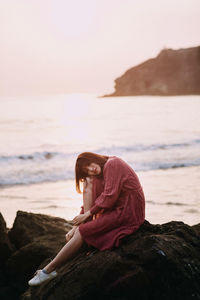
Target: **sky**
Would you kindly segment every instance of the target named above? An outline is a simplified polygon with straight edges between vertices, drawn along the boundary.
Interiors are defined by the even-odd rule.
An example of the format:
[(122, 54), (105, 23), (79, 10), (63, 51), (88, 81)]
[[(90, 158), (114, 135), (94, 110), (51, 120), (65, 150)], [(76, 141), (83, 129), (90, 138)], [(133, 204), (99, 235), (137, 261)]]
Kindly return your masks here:
[(119, 77), (128, 69), (148, 59), (156, 56), (164, 48), (170, 48), (175, 49), (200, 46), (200, 0), (194, 0), (0, 0), (0, 96), (34, 95), (76, 93), (90, 93), (99, 95), (114, 92), (114, 80)]

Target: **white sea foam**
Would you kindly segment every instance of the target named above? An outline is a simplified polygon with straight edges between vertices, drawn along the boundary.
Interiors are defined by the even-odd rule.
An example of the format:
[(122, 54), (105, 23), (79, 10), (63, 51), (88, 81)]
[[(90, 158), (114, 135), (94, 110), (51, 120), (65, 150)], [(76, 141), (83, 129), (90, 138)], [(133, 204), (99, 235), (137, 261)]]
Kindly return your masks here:
[[(6, 156), (0, 156), (0, 185), (30, 184), (50, 181), (51, 182), (63, 180), (69, 180), (74, 178), (74, 165), (78, 152), (69, 153), (59, 152), (51, 152), (46, 151), (42, 152), (36, 152), (27, 154), (23, 154)], [(182, 167), (196, 166), (200, 166), (200, 159), (199, 155), (200, 151), (200, 140), (192, 140), (184, 143), (168, 144), (133, 145), (105, 148), (107, 147), (92, 150), (93, 152), (110, 155), (114, 155), (122, 157), (133, 167), (135, 171), (146, 171), (160, 169), (166, 169)]]

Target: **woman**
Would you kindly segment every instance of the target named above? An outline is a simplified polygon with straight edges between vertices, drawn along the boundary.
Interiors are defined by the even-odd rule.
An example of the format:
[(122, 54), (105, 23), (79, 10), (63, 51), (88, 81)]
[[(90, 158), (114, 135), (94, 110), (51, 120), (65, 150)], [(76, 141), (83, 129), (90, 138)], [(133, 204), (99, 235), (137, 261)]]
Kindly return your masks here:
[(74, 226), (66, 236), (67, 243), (50, 263), (42, 270), (38, 270), (33, 278), (29, 282), (29, 286), (38, 285), (47, 280), (57, 275), (56, 269), (61, 266), (64, 262), (72, 257), (80, 248), (84, 242), (101, 250), (112, 249), (119, 246), (122, 239), (126, 236), (133, 233), (143, 224), (145, 216), (145, 199), (142, 187), (136, 174), (130, 166), (121, 159), (114, 156), (110, 157), (88, 152), (84, 152), (78, 156), (75, 167), (76, 183), (76, 188), (77, 192), (81, 193), (80, 185), (83, 183), (83, 205), (81, 213), (74, 218)]

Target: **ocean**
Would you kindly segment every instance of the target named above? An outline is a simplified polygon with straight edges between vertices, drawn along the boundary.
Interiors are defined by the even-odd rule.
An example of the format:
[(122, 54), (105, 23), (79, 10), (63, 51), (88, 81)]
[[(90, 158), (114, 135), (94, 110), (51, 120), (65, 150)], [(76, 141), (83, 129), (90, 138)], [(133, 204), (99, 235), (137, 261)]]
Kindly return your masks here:
[(154, 224), (168, 222), (172, 220), (181, 221), (192, 225), (200, 222), (200, 96), (178, 96), (170, 97), (148, 96), (99, 98), (95, 95), (79, 94), (70, 95), (64, 95), (20, 97), (0, 97), (0, 131), (1, 137), (0, 160), (0, 211), (7, 222), (7, 226), (11, 227), (18, 210), (54, 215), (70, 220), (79, 212), (82, 201), (81, 196), (75, 192), (74, 168), (77, 155), (84, 151), (90, 151), (102, 154), (119, 156), (132, 166), (138, 175), (142, 184), (146, 198), (146, 219)]

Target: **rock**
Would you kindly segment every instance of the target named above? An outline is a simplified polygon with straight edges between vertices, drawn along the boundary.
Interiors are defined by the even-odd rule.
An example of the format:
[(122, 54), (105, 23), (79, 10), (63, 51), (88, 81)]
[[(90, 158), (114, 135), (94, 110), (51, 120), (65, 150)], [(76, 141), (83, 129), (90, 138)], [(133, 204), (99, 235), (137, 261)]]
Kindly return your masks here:
[(115, 80), (115, 92), (112, 94), (104, 96), (124, 96), (147, 95), (160, 95), (164, 96), (173, 95), (181, 95), (200, 94), (200, 46), (196, 47), (176, 50), (170, 49), (163, 49), (156, 58), (150, 59), (126, 71), (125, 74)]
[(53, 156), (53, 154), (48, 152), (46, 153), (45, 153), (44, 157), (47, 159), (51, 159)]
[(15, 244), (16, 248), (20, 248), (28, 244), (33, 242), (37, 242), (43, 240), (47, 241), (50, 243), (56, 244), (56, 238), (59, 242), (60, 237), (62, 241), (64, 236), (72, 226), (72, 224), (63, 219), (40, 214), (36, 214), (19, 211), (18, 210), (17, 215), (12, 228), (9, 233), (10, 240)]
[(16, 293), (18, 295), (25, 291), (28, 287), (28, 279), (30, 279), (41, 263), (55, 256), (65, 243), (65, 235), (72, 227), (71, 223), (63, 219), (39, 214), (35, 214), (18, 211), (13, 227), (10, 231), (9, 236), (15, 246), (16, 246), (17, 250), (8, 260), (6, 264), (6, 274), (12, 288)]
[[(23, 295), (22, 300), (28, 300), (39, 299), (52, 300), (57, 299), (61, 300), (70, 299), (84, 300), (93, 299), (117, 299), (124, 300), (128, 299), (143, 300), (167, 300), (171, 299), (182, 300), (200, 299), (200, 238), (193, 228), (181, 222), (172, 222), (161, 225), (151, 225), (146, 221), (137, 232), (124, 239), (122, 244), (119, 248), (112, 251), (98, 251), (94, 249), (82, 249), (75, 258), (65, 264), (61, 269), (58, 277), (38, 287), (31, 288)], [(200, 228), (200, 224), (196, 227)]]
[(200, 237), (200, 228), (199, 224), (193, 226), (192, 227)]
[(1, 213), (0, 214), (0, 265), (4, 264), (5, 262), (10, 256), (13, 253), (14, 249), (14, 248), (9, 239), (7, 232), (6, 223)]
[(200, 299), (200, 238), (199, 234), (200, 224), (190, 227), (182, 222), (172, 222), (161, 225), (152, 225), (146, 221), (137, 232), (124, 238), (120, 247), (111, 251), (99, 251), (84, 244), (78, 253), (59, 270), (59, 274), (56, 278), (37, 287), (28, 288), (27, 282), (35, 270), (45, 265), (50, 258), (54, 257), (65, 241), (64, 235), (72, 225), (63, 219), (42, 215), (18, 212), (16, 219), (10, 234), (18, 250), (10, 256), (6, 264), (6, 272), (9, 284), (0, 288), (0, 297), (5, 294), (10, 284), (11, 299), (32, 300), (78, 300), (103, 299), (112, 300), (116, 299), (123, 300), (129, 299), (140, 300), (167, 300), (171, 299), (182, 300)]
[(1, 213), (0, 214), (0, 299), (4, 300), (8, 300), (12, 299), (13, 300), (18, 299), (19, 295), (18, 293), (17, 298), (15, 297), (16, 295), (15, 291), (13, 291), (12, 287), (10, 287), (7, 274), (5, 270), (5, 266), (6, 262), (15, 250), (15, 248), (10, 241), (8, 235), (8, 231), (6, 227), (6, 223)]

